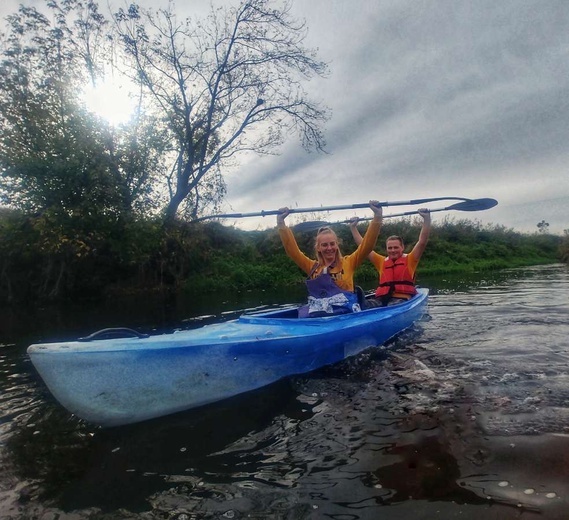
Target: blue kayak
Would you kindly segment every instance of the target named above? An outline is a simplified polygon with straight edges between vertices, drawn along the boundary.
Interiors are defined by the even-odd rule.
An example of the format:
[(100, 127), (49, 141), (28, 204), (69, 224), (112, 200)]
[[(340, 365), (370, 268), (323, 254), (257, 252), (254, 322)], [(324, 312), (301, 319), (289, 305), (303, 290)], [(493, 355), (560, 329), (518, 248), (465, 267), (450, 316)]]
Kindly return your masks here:
[(306, 373), (354, 355), (370, 347), (380, 345), (409, 327), (427, 311), (428, 290), (420, 288), (418, 294), (407, 302), (387, 307), (373, 308), (350, 314), (313, 318), (297, 318), (297, 307), (252, 314), (244, 314), (232, 321), (208, 325), (201, 328), (161, 335), (109, 338), (96, 334), (86, 340), (32, 345), (27, 350), (33, 364), (56, 399), (71, 412), (92, 423), (106, 427), (133, 423), (204, 405), (267, 385), (288, 376)]

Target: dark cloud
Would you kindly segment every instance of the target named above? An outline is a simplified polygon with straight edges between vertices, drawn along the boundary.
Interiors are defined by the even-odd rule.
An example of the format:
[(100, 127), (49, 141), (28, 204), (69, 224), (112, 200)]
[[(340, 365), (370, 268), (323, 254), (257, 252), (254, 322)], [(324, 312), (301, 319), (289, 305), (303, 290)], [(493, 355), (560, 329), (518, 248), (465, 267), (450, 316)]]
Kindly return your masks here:
[[(514, 1), (386, 1), (350, 3), (315, 1), (295, 5), (298, 13), (304, 15), (311, 29), (309, 43), (320, 46), (324, 58), (330, 60), (332, 72), (330, 79), (317, 81), (314, 88), (335, 113), (327, 128), (330, 156), (307, 156), (292, 145), (270, 164), (259, 164), (254, 178), (278, 179), (279, 193), (285, 201), (301, 184), (307, 202), (349, 202), (348, 195), (364, 201), (374, 183), (380, 191), (393, 190), (392, 199), (431, 196), (430, 190), (461, 190), (458, 194), (475, 197), (500, 195), (507, 208), (526, 206), (528, 199), (560, 198), (569, 204), (569, 178), (564, 165), (569, 134), (569, 61), (566, 54), (569, 47), (569, 11), (565, 2)], [(551, 212), (557, 230), (568, 226), (557, 211)], [(233, 184), (236, 196), (242, 198), (241, 184)], [(507, 224), (507, 212), (499, 211)], [(536, 203), (539, 211), (548, 206)]]
[[(444, 195), (499, 198), (499, 207), (480, 215), (499, 216), (502, 224), (533, 231), (532, 219), (550, 221), (550, 230), (559, 232), (569, 227), (566, 209), (569, 205), (569, 176), (567, 172), (569, 125), (569, 10), (566, 0), (373, 0), (353, 2), (342, 0), (295, 0), (292, 11), (308, 23), (307, 46), (319, 48), (318, 56), (330, 63), (331, 77), (314, 79), (305, 86), (313, 97), (331, 108), (334, 115), (325, 127), (329, 154), (306, 153), (293, 135), (277, 156), (265, 157), (244, 156), (240, 165), (228, 174), (228, 204), (237, 212), (286, 205), (311, 206), (360, 202), (373, 198), (395, 200)], [(176, 10), (182, 16), (205, 12), (210, 0), (196, 0), (187, 4), (177, 3)], [(143, 0), (142, 4), (157, 7), (167, 4), (167, 0)], [(19, 2), (3, 1), (2, 13)], [(524, 224), (520, 214), (531, 215)]]

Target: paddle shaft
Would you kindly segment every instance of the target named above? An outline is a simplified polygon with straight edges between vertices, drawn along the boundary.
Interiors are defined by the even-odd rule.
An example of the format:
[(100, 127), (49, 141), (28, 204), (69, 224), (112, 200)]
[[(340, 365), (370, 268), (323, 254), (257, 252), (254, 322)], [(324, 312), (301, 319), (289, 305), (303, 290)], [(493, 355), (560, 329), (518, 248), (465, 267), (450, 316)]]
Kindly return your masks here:
[[(321, 227), (339, 224), (346, 224), (351, 222), (351, 219), (342, 220), (334, 222), (322, 221), (311, 221), (301, 222), (291, 227), (297, 231), (306, 232), (315, 230)], [(387, 218), (405, 216), (419, 214), (419, 211), (415, 211), (411, 211), (393, 214), (383, 215), (382, 219), (383, 218)], [(363, 218), (358, 218), (358, 222), (363, 222), (368, 221), (373, 219), (373, 217), (361, 217)], [(446, 208), (441, 208), (439, 209), (435, 209), (429, 210), (429, 212), (442, 211), (449, 210)]]
[[(328, 206), (324, 206), (305, 208), (289, 208), (289, 213), (317, 212), (326, 211), (344, 210), (368, 208), (369, 202), (365, 203), (359, 203), (344, 205)], [(263, 210), (255, 212), (245, 213), (231, 213), (221, 214), (199, 217), (194, 221), (200, 221), (213, 218), (240, 218), (276, 215), (280, 214), (280, 210)], [(455, 200), (466, 201), (470, 199), (459, 197), (438, 197), (432, 198), (415, 199), (403, 201), (386, 201), (378, 202), (378, 206), (385, 206), (412, 205), (421, 204), (443, 200)]]
[[(392, 214), (384, 215), (383, 214), (383, 218), (388, 218), (413, 215), (419, 214), (419, 210), (413, 210), (415, 211), (410, 211)], [(446, 208), (430, 209), (429, 213), (444, 211), (448, 211), (453, 210), (458, 208), (448, 207), (444, 207)], [(359, 221), (365, 221), (372, 220), (372, 217), (364, 217), (359, 219)], [(345, 220), (339, 221), (339, 223), (350, 223), (352, 219), (347, 219)]]
[[(435, 212), (456, 210), (463, 211), (477, 211), (489, 209), (497, 205), (497, 201), (495, 199), (485, 198), (483, 199), (468, 199), (443, 208), (429, 209), (430, 213)], [(294, 226), (294, 229), (300, 231), (311, 231), (323, 226), (344, 223), (350, 223), (352, 219), (348, 219), (336, 222), (312, 221), (302, 222)], [(419, 214), (419, 210), (414, 210), (395, 214), (385, 215), (382, 218), (387, 218), (405, 216)], [(363, 221), (372, 220), (368, 216), (357, 220)]]

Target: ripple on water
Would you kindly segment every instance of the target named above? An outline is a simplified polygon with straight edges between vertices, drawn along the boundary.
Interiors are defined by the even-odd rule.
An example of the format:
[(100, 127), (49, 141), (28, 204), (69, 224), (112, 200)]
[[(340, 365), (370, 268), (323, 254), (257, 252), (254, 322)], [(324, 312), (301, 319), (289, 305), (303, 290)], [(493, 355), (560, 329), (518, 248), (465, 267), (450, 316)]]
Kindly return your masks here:
[[(18, 507), (30, 508), (41, 501), (39, 487), (49, 485), (53, 502), (87, 519), (90, 507), (100, 506), (130, 512), (128, 518), (143, 518), (146, 510), (165, 518), (193, 518), (205, 513), (222, 518), (284, 516), (307, 519), (316, 513), (323, 518), (371, 518), (397, 510), (398, 519), (416, 518), (417, 508), (430, 517), (456, 517), (478, 519), (481, 506), (490, 506), (496, 518), (510, 519), (519, 514), (518, 506), (550, 518), (560, 518), (568, 510), (569, 484), (565, 476), (569, 462), (569, 436), (564, 433), (569, 423), (568, 335), (568, 303), (548, 291), (553, 287), (569, 287), (569, 277), (560, 270), (555, 276), (542, 266), (537, 271), (524, 270), (496, 280), (489, 272), (477, 286), (462, 285), (431, 297), (428, 319), (417, 333), (403, 336), (389, 346), (303, 377), (294, 378), (258, 392), (192, 412), (111, 431), (91, 429), (42, 397), (39, 388), (9, 356), (0, 361), (0, 369), (7, 371), (0, 406), (8, 412), (2, 436), (13, 449), (9, 463), (18, 467), (17, 474), (35, 478), (38, 485)], [(201, 324), (215, 318), (203, 315), (185, 325)], [(378, 511), (381, 505), (400, 505)], [(19, 418), (8, 415), (16, 410)]]

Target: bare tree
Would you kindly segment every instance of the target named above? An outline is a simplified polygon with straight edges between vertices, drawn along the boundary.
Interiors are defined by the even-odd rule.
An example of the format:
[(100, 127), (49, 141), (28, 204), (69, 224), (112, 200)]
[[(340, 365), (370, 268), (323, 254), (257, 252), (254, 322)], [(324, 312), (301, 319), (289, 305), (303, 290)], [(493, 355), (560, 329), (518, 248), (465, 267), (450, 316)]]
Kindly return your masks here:
[(170, 197), (165, 216), (167, 221), (174, 219), (183, 201), (190, 206), (190, 218), (194, 218), (209, 204), (218, 202), (226, 192), (221, 169), (239, 154), (248, 151), (264, 154), (274, 153), (290, 132), (297, 131), (306, 149), (323, 150), (325, 144), (320, 125), (328, 118), (327, 109), (308, 99), (302, 83), (316, 75), (325, 76), (328, 65), (316, 59), (315, 51), (304, 48), (303, 44), (306, 34), (305, 24), (292, 18), (288, 0), (277, 8), (272, 0), (244, 0), (239, 6), (213, 8), (206, 21), (178, 20), (171, 7), (154, 13), (141, 10), (136, 4), (115, 14), (116, 26), (130, 62), (132, 75), (147, 91), (149, 107), (169, 130), (171, 137), (171, 167), (167, 180)]

